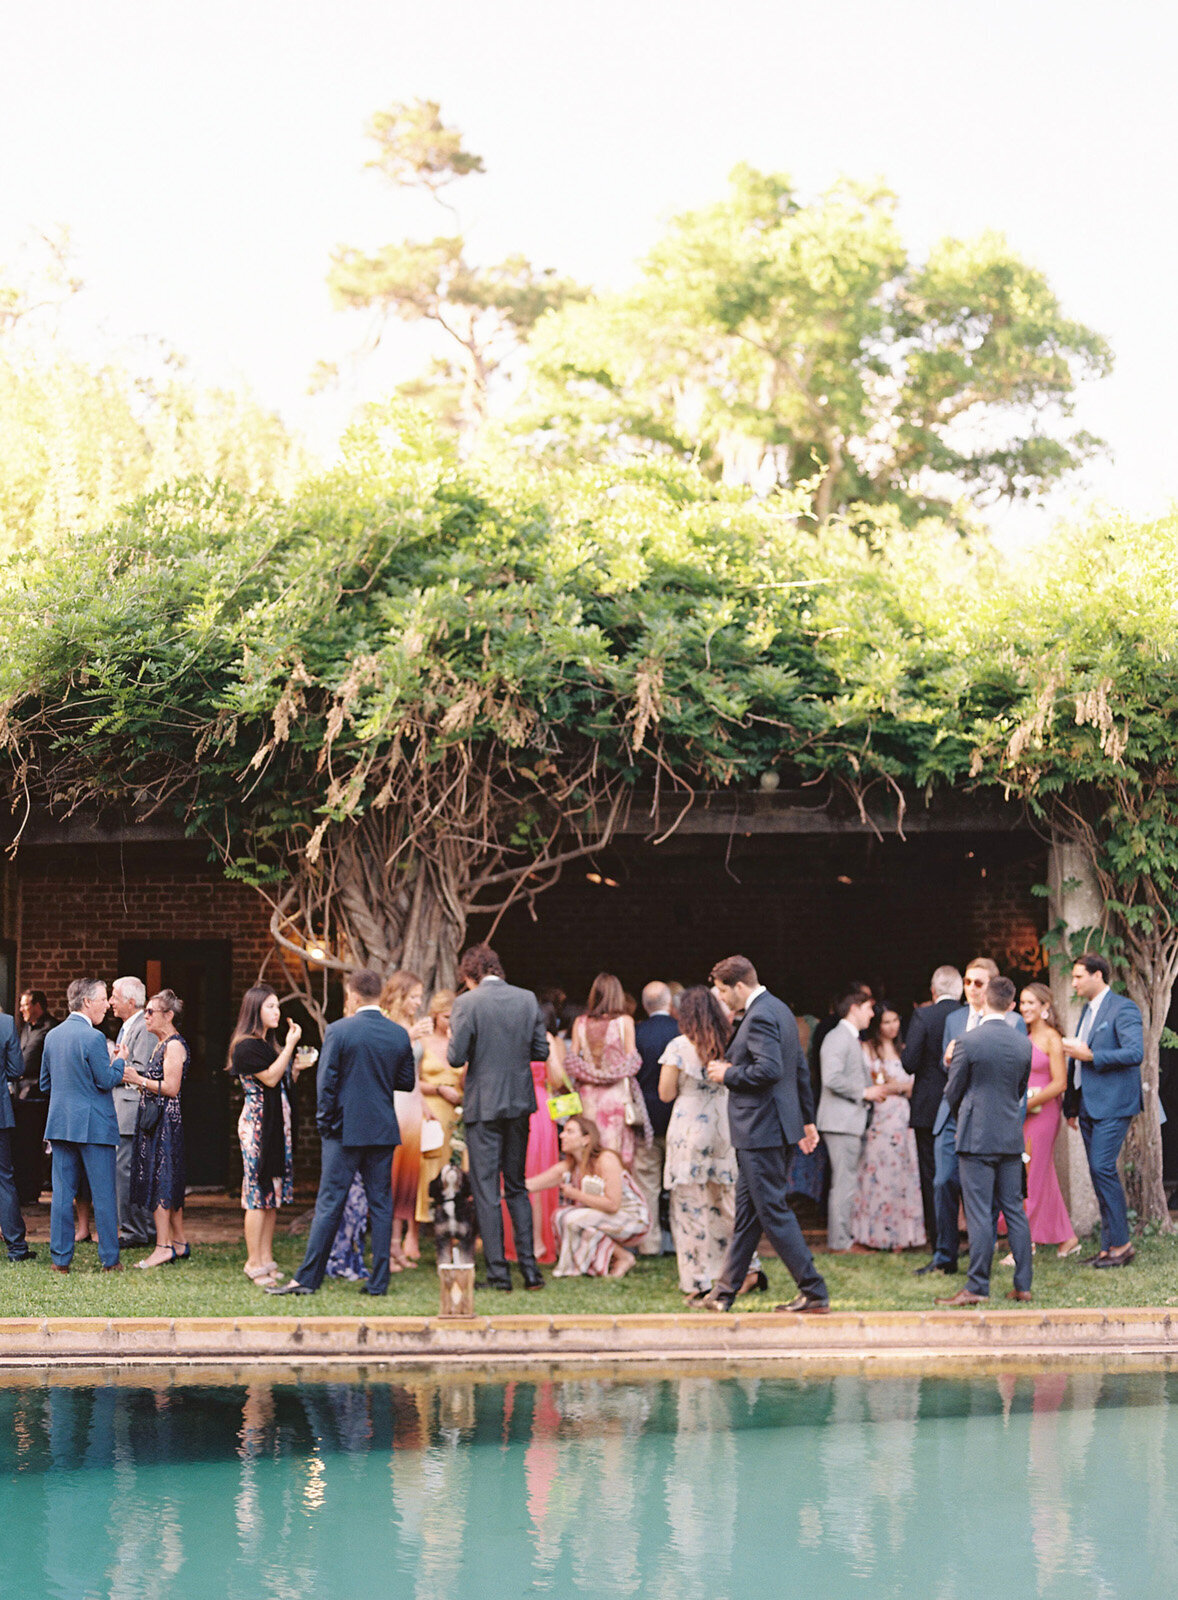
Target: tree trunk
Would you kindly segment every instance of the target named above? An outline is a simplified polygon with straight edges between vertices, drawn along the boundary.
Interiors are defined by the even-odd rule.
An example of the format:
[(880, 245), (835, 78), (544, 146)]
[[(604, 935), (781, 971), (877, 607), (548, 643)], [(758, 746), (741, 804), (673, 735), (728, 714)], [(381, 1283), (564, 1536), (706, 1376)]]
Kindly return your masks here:
[(1156, 1222), (1164, 1233), (1173, 1230), (1163, 1184), (1163, 1163), (1159, 1106), (1160, 1039), (1168, 1014), (1171, 996), (1169, 982), (1150, 984), (1145, 975), (1131, 976), (1128, 982), (1129, 994), (1142, 1012), (1145, 1048), (1142, 1070), (1144, 1110), (1132, 1121), (1123, 1151), (1122, 1168), (1129, 1205), (1142, 1223)]

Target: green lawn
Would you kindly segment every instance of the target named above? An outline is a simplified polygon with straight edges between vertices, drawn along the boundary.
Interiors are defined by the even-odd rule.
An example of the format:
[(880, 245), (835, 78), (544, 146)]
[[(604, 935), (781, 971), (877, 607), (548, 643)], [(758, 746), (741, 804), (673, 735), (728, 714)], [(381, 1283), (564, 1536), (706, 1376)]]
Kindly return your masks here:
[[(0, 1316), (198, 1316), (437, 1314), (439, 1288), (428, 1246), (421, 1268), (393, 1276), (388, 1299), (376, 1302), (358, 1294), (356, 1285), (328, 1280), (316, 1296), (277, 1300), (254, 1288), (243, 1276), (244, 1248), (236, 1244), (195, 1246), (190, 1261), (142, 1273), (132, 1266), (145, 1252), (125, 1252), (123, 1275), (101, 1274), (94, 1244), (80, 1245), (68, 1279), (49, 1272), (47, 1246), (40, 1244), (37, 1261), (19, 1266), (0, 1261)], [(1178, 1238), (1138, 1239), (1138, 1259), (1124, 1270), (1098, 1271), (1080, 1266), (1077, 1257), (1060, 1263), (1049, 1248), (1036, 1256), (1034, 1304), (1046, 1308), (1178, 1304)], [(513, 1296), (487, 1291), (476, 1293), (477, 1313), (580, 1313), (617, 1314), (682, 1310), (673, 1257), (640, 1261), (625, 1281), (554, 1280), (548, 1272), (543, 1293), (524, 1295), (517, 1286)], [(923, 1254), (817, 1258), (830, 1286), (834, 1310), (859, 1311), (930, 1308), (936, 1294), (948, 1294), (964, 1284), (964, 1275), (917, 1279), (912, 1270), (928, 1258)], [(779, 1262), (767, 1262), (771, 1291), (739, 1301), (741, 1310), (767, 1310), (796, 1292)], [(302, 1257), (301, 1239), (276, 1239), (279, 1263), (293, 1272)], [(1012, 1280), (1011, 1268), (995, 1268), (991, 1304), (1001, 1305)]]

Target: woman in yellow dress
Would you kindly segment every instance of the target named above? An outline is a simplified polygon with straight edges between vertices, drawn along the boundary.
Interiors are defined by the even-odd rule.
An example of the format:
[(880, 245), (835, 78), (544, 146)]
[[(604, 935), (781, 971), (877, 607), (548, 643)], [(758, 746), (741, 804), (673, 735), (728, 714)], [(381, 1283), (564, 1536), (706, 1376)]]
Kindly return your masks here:
[[(420, 1140), (424, 1103), (419, 1084), (410, 1092), (395, 1092), (394, 1101), (401, 1142), (395, 1149), (392, 1170), (392, 1187), (394, 1214), (390, 1267), (394, 1271), (417, 1266), (420, 1254), (417, 1226), (417, 1200), (420, 1165)], [(415, 973), (402, 969), (393, 972), (386, 980), (381, 994), (380, 1007), (384, 1014), (406, 1029), (413, 1045), (415, 1060), (420, 1063), (423, 1039), (433, 1031), (429, 1020), (419, 1016), (423, 997), (423, 982)]]
[(433, 1031), (423, 1038), (423, 1053), (419, 1069), (419, 1083), (425, 1106), (425, 1116), (441, 1124), (444, 1136), (441, 1146), (435, 1151), (421, 1155), (416, 1211), (417, 1223), (432, 1221), (432, 1206), (429, 1195), (429, 1185), (450, 1159), (453, 1131), (462, 1102), (465, 1068), (452, 1068), (447, 1061), (447, 1048), (450, 1036), (450, 1014), (456, 996), (453, 990), (439, 990), (431, 999), (428, 1009)]

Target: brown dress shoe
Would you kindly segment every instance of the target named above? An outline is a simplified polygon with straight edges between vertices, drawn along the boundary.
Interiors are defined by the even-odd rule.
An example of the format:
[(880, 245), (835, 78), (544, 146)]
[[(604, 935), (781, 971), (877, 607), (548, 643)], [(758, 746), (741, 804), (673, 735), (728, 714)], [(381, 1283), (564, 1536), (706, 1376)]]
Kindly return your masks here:
[(71, 1269), (69, 1265), (59, 1265), (55, 1263), (50, 1263), (50, 1271), (63, 1275), (68, 1275)]
[(122, 1272), (124, 1268), (121, 1261), (110, 1265), (104, 1265), (101, 1270), (106, 1273), (113, 1272)]
[(1005, 1294), (1008, 1300), (1023, 1302), (1028, 1302), (1032, 1300), (1032, 1292), (1030, 1291), (1013, 1288)]
[(956, 1308), (988, 1304), (988, 1296), (981, 1296), (963, 1288), (951, 1297), (937, 1297), (935, 1303), (940, 1306)]

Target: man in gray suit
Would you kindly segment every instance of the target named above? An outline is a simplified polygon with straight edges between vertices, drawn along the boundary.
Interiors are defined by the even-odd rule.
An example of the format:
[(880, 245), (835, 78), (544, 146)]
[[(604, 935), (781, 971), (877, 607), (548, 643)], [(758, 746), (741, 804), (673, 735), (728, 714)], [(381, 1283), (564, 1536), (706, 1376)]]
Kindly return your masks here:
[(842, 997), (835, 1010), (840, 1021), (821, 1043), (820, 1058), (822, 1089), (816, 1120), (830, 1159), (831, 1177), (828, 1205), (827, 1250), (831, 1253), (862, 1252), (865, 1247), (853, 1244), (850, 1222), (856, 1191), (857, 1175), (871, 1103), (883, 1098), (883, 1092), (873, 1084), (859, 1034), (870, 1024), (874, 1002), (856, 990)]
[[(120, 1247), (155, 1244), (154, 1220), (146, 1208), (130, 1205), (130, 1184), (137, 1115), (141, 1102), (140, 1092), (131, 1086), (119, 1084), (112, 1093), (119, 1128), (119, 1144), (116, 1151), (116, 1175)], [(146, 988), (143, 982), (133, 975), (115, 979), (111, 993), (111, 1008), (120, 1025), (114, 1057), (129, 1064), (140, 1076), (144, 1073), (157, 1042), (148, 1030), (145, 1019)]]
[(487, 944), (477, 944), (464, 952), (458, 971), (468, 990), (453, 1003), (448, 1061), (452, 1067), (467, 1067), (463, 1108), (472, 1190), (486, 1266), (485, 1287), (510, 1292), (512, 1285), (504, 1250), (500, 1197), (506, 1201), (525, 1289), (540, 1290), (545, 1284), (535, 1261), (532, 1211), (524, 1180), (530, 1117), (536, 1110), (536, 1092), (529, 1062), (549, 1058), (548, 1040), (538, 1001), (532, 992), (507, 984), (499, 957)]
[(936, 1303), (955, 1307), (979, 1304), (989, 1297), (991, 1266), (996, 1244), (996, 1209), (1006, 1216), (1009, 1241), (1015, 1260), (1014, 1286), (1006, 1298), (1022, 1301), (1031, 1300), (1032, 1242), (1022, 1194), (1024, 1099), (1031, 1067), (1032, 1049), (1029, 1037), (1003, 1024), (1017, 992), (1011, 979), (996, 975), (987, 986), (982, 1023), (956, 1040), (945, 1096), (956, 1123), (956, 1148), (970, 1247), (969, 1272), (965, 1289)]

